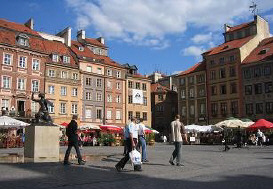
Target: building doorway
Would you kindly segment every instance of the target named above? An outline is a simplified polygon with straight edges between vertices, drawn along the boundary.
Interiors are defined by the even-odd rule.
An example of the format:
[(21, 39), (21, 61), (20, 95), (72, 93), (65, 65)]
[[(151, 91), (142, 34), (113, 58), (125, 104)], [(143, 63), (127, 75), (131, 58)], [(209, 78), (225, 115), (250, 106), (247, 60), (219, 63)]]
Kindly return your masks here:
[(18, 102), (17, 100), (17, 105), (18, 115), (21, 117), (25, 117), (25, 101), (23, 101), (19, 100)]

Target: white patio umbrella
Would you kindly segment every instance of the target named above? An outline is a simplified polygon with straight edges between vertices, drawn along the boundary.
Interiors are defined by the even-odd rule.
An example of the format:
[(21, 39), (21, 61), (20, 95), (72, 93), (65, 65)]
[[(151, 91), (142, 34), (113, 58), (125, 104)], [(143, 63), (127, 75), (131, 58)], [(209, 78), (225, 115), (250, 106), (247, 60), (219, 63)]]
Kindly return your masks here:
[(243, 127), (248, 127), (240, 120), (224, 120), (226, 121), (222, 121), (216, 124), (215, 125), (215, 126), (219, 127), (226, 126), (224, 127), (234, 128), (239, 126), (245, 128)]
[(25, 127), (29, 125), (31, 125), (22, 121), (17, 120), (13, 118), (6, 116), (1, 116), (0, 119), (0, 128), (18, 128)]
[(97, 125), (89, 123), (90, 124), (85, 124), (80, 126), (80, 129), (83, 130), (93, 129), (94, 130), (101, 130), (101, 128)]

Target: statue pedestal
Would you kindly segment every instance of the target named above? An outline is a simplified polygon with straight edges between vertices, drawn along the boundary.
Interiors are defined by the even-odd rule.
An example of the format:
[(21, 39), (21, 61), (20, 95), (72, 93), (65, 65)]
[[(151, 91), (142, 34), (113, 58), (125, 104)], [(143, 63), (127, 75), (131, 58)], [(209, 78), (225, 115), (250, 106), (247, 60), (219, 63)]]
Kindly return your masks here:
[(25, 132), (24, 156), (28, 161), (35, 162), (59, 162), (59, 127), (55, 126), (50, 126), (34, 125), (36, 126), (31, 125), (31, 126), (26, 127)]

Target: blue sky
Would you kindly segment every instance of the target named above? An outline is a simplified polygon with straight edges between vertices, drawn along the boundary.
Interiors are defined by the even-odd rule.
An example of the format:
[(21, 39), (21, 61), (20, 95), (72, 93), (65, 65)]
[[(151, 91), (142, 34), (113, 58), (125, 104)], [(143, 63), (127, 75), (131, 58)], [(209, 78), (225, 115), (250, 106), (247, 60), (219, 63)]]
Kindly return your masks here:
[[(2, 18), (19, 23), (23, 23), (31, 17), (34, 18), (35, 30), (53, 34), (57, 33), (67, 26), (71, 26), (74, 39), (78, 29), (82, 29), (86, 30), (86, 36), (92, 38), (103, 36), (109, 49), (109, 56), (116, 61), (122, 63), (136, 64), (141, 74), (148, 74), (154, 71), (160, 71), (167, 74), (185, 70), (196, 63), (201, 60), (200, 53), (223, 42), (222, 36), (224, 23), (228, 23), (234, 25), (253, 20), (253, 16), (249, 10), (250, 0), (154, 0), (58, 0), (10, 0), (6, 1), (2, 0), (0, 10)], [(271, 26), (270, 33), (273, 34), (273, 0), (256, 0), (258, 7), (259, 14), (268, 20)]]

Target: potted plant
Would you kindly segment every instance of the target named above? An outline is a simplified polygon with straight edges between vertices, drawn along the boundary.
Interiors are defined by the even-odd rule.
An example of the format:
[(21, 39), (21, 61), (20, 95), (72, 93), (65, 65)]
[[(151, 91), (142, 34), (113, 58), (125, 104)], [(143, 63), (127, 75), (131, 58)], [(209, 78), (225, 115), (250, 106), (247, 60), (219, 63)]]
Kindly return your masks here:
[(156, 134), (152, 133), (150, 135), (149, 133), (148, 142), (149, 145), (154, 145), (155, 143), (155, 135)]

